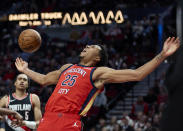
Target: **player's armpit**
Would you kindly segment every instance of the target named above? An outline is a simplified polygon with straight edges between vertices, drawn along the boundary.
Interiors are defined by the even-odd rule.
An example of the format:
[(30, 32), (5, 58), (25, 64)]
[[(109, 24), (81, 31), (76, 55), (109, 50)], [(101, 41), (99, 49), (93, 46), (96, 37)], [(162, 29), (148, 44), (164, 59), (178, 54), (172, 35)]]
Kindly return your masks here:
[(103, 80), (104, 84), (107, 83), (120, 83), (132, 81), (140, 81), (139, 72), (136, 70), (129, 69), (119, 70), (115, 70), (110, 68), (104, 67), (101, 67), (97, 68), (97, 69), (95, 73), (96, 73), (95, 75), (96, 79), (100, 79)]
[(45, 75), (41, 84), (44, 86), (53, 85), (57, 83), (59, 78), (60, 71), (58, 70), (50, 72), (49, 73)]
[(44, 76), (43, 86), (44, 85), (45, 86), (54, 84), (58, 84), (57, 83), (59, 79), (59, 77), (62, 71), (63, 71), (67, 68), (73, 64), (66, 64), (64, 65), (60, 68), (60, 69), (49, 73)]

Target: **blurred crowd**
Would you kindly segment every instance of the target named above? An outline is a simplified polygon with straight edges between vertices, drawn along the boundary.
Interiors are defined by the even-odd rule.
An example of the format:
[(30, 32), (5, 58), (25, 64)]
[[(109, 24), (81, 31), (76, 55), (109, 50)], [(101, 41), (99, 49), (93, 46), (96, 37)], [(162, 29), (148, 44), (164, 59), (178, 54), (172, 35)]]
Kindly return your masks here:
[(161, 121), (162, 113), (166, 105), (167, 100), (168, 98), (168, 94), (167, 89), (166, 89), (164, 84), (165, 76), (165, 72), (163, 72), (159, 78), (155, 80), (155, 81), (154, 85), (150, 88), (149, 89), (148, 94), (145, 96), (138, 96), (137, 101), (133, 104), (131, 112), (124, 111), (121, 119), (117, 119), (117, 117), (113, 115), (109, 121), (104, 118), (106, 117), (100, 117), (97, 122), (97, 124), (92, 126), (89, 131), (160, 131), (160, 125)]
[[(41, 33), (42, 41), (42, 45), (38, 52), (31, 54), (23, 53), (18, 46), (17, 39), (19, 34), (22, 29), (18, 25), (12, 24), (7, 22), (0, 26), (1, 31), (0, 34), (0, 93), (1, 96), (12, 91), (14, 79), (18, 72), (15, 67), (14, 62), (17, 57), (21, 57), (25, 60), (29, 62), (29, 67), (35, 71), (45, 74), (49, 72), (60, 68), (64, 63), (77, 63), (79, 59), (78, 55), (87, 44), (99, 43), (104, 45), (108, 48), (109, 59), (108, 66), (117, 69), (124, 69), (128, 68), (135, 69), (149, 60), (157, 53), (158, 45), (158, 16), (155, 16), (152, 20), (147, 17), (139, 21), (132, 22), (128, 20), (122, 25), (113, 24), (104, 26), (94, 26), (90, 29), (80, 30), (74, 29), (70, 32), (68, 40), (63, 40), (57, 37), (50, 37), (48, 33), (41, 30), (41, 27), (35, 28)], [(146, 111), (142, 110), (135, 113), (136, 109), (134, 104), (131, 114), (124, 113), (124, 116), (122, 120), (117, 120), (114, 116), (109, 123), (105, 119), (105, 115), (101, 112), (106, 111), (106, 106), (109, 101), (115, 97), (118, 93), (122, 91), (126, 93), (125, 88), (126, 84), (109, 84), (111, 85), (106, 85), (105, 92), (98, 96), (94, 104), (94, 106), (89, 113), (89, 116), (93, 116), (98, 117), (96, 121), (97, 125), (90, 129), (92, 131), (134, 131), (146, 131), (151, 127), (158, 126), (161, 113), (161, 106), (163, 105), (161, 101), (161, 95), (159, 96), (162, 92), (155, 92), (155, 90), (150, 90), (147, 96), (143, 98), (139, 98), (139, 103), (148, 103)], [(40, 97), (43, 113), (45, 104), (54, 89), (54, 86), (50, 86), (45, 88), (31, 81), (31, 85), (28, 91), (38, 94)], [(38, 3), (42, 1), (32, 1), (37, 6), (45, 6), (45, 4), (51, 2), (56, 4), (57, 0), (47, 1), (43, 2), (44, 4)], [(80, 2), (93, 4), (91, 3), (95, 1), (85, 0), (80, 1)], [(126, 3), (133, 2), (135, 3), (134, 0), (126, 1)], [(131, 88), (135, 84), (130, 84)], [(9, 0), (4, 3), (13, 1)], [(77, 0), (73, 0), (74, 2), (78, 2)], [(158, 90), (162, 89), (158, 87)], [(151, 0), (153, 2), (156, 0)], [(63, 1), (67, 3), (68, 1)], [(97, 116), (101, 114), (104, 115)]]

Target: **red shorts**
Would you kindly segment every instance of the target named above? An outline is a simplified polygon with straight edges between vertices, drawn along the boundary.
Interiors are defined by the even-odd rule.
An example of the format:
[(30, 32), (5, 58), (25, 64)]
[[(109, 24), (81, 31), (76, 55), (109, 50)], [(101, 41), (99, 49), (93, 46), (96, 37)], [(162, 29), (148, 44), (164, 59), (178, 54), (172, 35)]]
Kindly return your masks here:
[(77, 114), (58, 113), (45, 113), (44, 116), (40, 122), (39, 126), (38, 127), (37, 131), (82, 131), (82, 123), (80, 119), (80, 116)]

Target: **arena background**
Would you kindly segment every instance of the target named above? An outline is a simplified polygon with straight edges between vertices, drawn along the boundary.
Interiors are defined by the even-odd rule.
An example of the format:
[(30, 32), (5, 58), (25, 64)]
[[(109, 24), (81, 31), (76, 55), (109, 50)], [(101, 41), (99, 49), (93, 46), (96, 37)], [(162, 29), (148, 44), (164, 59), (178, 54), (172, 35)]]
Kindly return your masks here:
[[(91, 44), (96, 42), (104, 45), (108, 48), (109, 60), (108, 66), (117, 69), (123, 69), (128, 68), (135, 69), (154, 57), (161, 49), (164, 40), (170, 36), (179, 36), (182, 41), (182, 9), (183, 1), (167, 0), (107, 0), (38, 0), (21, 1), (13, 0), (6, 0), (1, 3), (0, 8), (0, 93), (1, 97), (12, 90), (13, 86), (13, 80), (18, 73), (14, 65), (15, 58), (19, 56), (29, 62), (29, 67), (37, 72), (44, 73), (58, 69), (65, 63), (77, 63), (79, 53), (86, 44)], [(165, 79), (170, 76), (175, 67), (171, 67), (169, 74), (166, 73), (170, 66), (175, 63), (176, 55), (162, 62), (158, 69), (157, 69), (141, 82), (134, 82), (119, 84), (110, 84), (105, 86), (105, 91), (98, 96), (87, 117), (82, 120), (85, 124), (84, 131), (143, 131), (160, 130), (160, 121), (162, 117), (162, 113), (166, 107), (169, 93), (167, 93), (173, 91), (166, 87), (172, 82), (165, 84)], [(17, 39), (21, 31), (28, 28), (32, 28), (36, 30), (41, 34), (42, 40), (41, 48), (37, 52), (30, 54), (22, 52), (18, 46)], [(44, 107), (49, 97), (54, 89), (54, 85), (44, 88), (37, 84), (31, 81), (31, 86), (28, 90), (39, 95), (41, 102), (42, 111), (44, 114)], [(177, 77), (175, 78), (171, 77), (173, 82)]]

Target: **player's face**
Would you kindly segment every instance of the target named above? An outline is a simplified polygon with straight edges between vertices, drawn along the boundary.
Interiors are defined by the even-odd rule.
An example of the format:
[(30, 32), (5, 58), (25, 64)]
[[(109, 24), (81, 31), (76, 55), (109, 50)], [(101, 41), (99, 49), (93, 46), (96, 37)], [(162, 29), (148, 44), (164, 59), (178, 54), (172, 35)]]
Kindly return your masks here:
[(15, 80), (15, 85), (16, 89), (20, 89), (25, 90), (28, 88), (28, 79), (27, 75), (23, 74), (19, 74), (21, 75), (18, 75), (16, 81)]
[(99, 52), (101, 49), (101, 47), (97, 45), (87, 45), (80, 54), (80, 57), (85, 59), (86, 60), (92, 60), (96, 58), (101, 58), (99, 56)]

